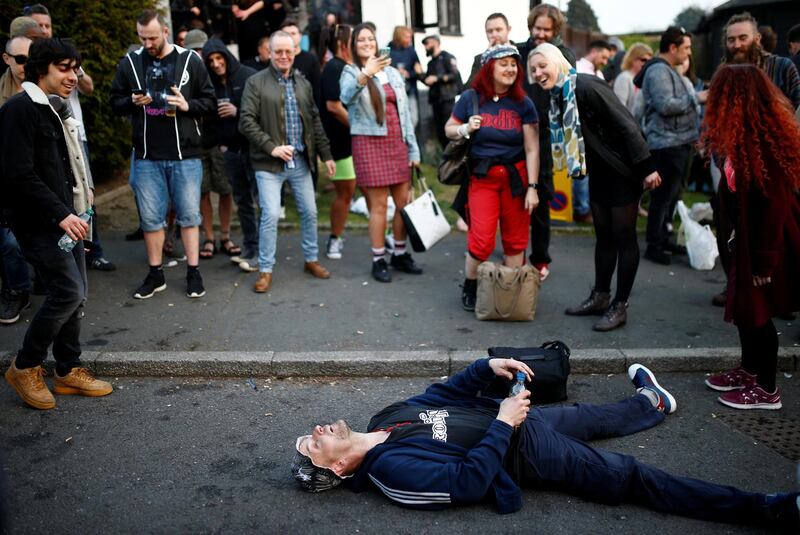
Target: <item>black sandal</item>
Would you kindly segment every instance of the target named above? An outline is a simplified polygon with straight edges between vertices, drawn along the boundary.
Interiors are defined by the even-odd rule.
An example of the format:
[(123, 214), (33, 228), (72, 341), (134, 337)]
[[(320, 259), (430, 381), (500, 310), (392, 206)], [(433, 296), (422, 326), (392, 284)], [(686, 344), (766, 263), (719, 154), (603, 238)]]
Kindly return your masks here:
[(199, 257), (203, 259), (209, 259), (213, 257), (216, 253), (217, 249), (213, 240), (207, 239), (204, 242), (202, 247), (199, 252)]
[(220, 240), (219, 250), (229, 256), (235, 256), (241, 254), (241, 248), (234, 243), (230, 238)]

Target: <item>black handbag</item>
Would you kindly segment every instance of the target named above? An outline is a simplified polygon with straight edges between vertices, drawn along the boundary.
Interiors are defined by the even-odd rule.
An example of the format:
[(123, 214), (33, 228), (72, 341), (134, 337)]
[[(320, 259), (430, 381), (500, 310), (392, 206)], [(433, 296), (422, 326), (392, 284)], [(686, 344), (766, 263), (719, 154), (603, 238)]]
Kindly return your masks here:
[[(445, 148), (438, 169), (438, 178), (441, 183), (447, 185), (459, 185), (467, 181), (470, 177), (469, 158), (469, 150), (471, 145), (472, 137), (468, 138), (464, 137), (459, 139), (450, 141)], [(471, 95), (472, 97), (473, 111), (472, 115), (479, 115), (478, 97), (477, 92), (473, 91)]]
[[(570, 350), (562, 341), (552, 341), (543, 343), (540, 347), (517, 348), (511, 347), (493, 347), (488, 349), (489, 357), (512, 358), (521, 361), (528, 365), (534, 372), (534, 378), (532, 382), (526, 381), (526, 387), (531, 393), (531, 402), (539, 404), (553, 403), (567, 399), (567, 379), (570, 372), (569, 358)], [(483, 397), (503, 398), (508, 396), (512, 382), (506, 378), (496, 377), (481, 394)]]

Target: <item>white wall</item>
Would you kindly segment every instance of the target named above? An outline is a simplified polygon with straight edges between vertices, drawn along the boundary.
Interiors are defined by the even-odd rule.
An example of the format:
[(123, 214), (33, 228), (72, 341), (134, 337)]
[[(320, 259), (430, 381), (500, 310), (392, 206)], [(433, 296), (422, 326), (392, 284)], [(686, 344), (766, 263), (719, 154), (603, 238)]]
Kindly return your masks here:
[[(441, 36), (442, 48), (457, 57), (460, 72), (465, 81), (468, 77), (474, 56), (486, 49), (487, 45), (484, 29), (486, 17), (495, 12), (500, 12), (506, 15), (511, 26), (511, 39), (515, 41), (525, 41), (529, 35), (527, 28), (528, 0), (461, 0), (460, 11), (462, 36)], [(374, 22), (377, 27), (377, 36), (380, 46), (384, 46), (391, 40), (393, 30), (396, 25), (403, 25), (407, 23), (407, 6), (405, 0), (362, 0), (362, 20)], [(415, 46), (424, 70), (428, 60), (421, 42), (425, 35), (438, 32), (438, 28), (430, 28), (427, 33), (415, 32)], [(435, 8), (436, 0), (424, 2), (425, 9), (432, 8), (434, 13), (425, 12), (425, 19), (436, 18)]]
[(406, 25), (406, 8), (404, 0), (362, 0), (362, 21), (368, 22), (373, 22), (377, 28), (377, 39), (379, 47), (387, 45), (392, 38), (394, 27), (400, 25)]

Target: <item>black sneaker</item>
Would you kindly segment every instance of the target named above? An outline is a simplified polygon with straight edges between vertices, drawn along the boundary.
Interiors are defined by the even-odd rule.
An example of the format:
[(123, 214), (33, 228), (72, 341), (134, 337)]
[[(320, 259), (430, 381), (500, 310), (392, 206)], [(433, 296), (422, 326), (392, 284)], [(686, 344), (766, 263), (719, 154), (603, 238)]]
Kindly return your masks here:
[(382, 258), (372, 262), (372, 275), (375, 280), (379, 282), (388, 283), (392, 281), (391, 275), (389, 272), (387, 262)]
[(141, 299), (147, 299), (153, 296), (154, 293), (163, 291), (167, 287), (164, 275), (163, 270), (159, 270), (155, 272), (149, 272), (143, 284), (138, 288), (134, 294), (134, 298)]
[(116, 270), (116, 266), (113, 263), (102, 257), (98, 257), (87, 262), (87, 268), (102, 271), (112, 271)]
[(130, 233), (125, 235), (125, 240), (128, 241), (136, 241), (143, 240), (144, 238), (143, 230), (141, 228), (137, 228), (136, 230)]
[(473, 312), (476, 306), (477, 292), (477, 279), (465, 279), (462, 288), (462, 307), (467, 311)]
[(406, 252), (400, 255), (392, 254), (390, 262), (391, 266), (399, 271), (411, 274), (422, 274), (423, 270), (418, 266), (415, 263), (410, 254)]
[(202, 277), (198, 269), (192, 269), (187, 271), (187, 275), (186, 279), (187, 283), (187, 296), (191, 298), (198, 298), (204, 296), (206, 292), (203, 285)]
[(656, 263), (663, 265), (671, 265), (671, 259), (669, 255), (661, 248), (652, 246), (648, 246), (644, 255), (644, 257)]
[(3, 291), (0, 295), (0, 324), (12, 324), (18, 321), (22, 311), (30, 306), (30, 294), (26, 291), (17, 291), (8, 289)]

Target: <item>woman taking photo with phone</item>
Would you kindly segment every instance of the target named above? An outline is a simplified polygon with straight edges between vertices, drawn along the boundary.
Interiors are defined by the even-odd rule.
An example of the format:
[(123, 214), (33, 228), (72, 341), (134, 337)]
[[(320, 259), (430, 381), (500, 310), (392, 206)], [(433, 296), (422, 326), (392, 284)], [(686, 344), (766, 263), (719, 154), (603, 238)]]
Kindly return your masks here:
[[(379, 55), (375, 34), (370, 25), (360, 24), (354, 28), (350, 42), (353, 64), (345, 66), (340, 79), (341, 91), (340, 100), (348, 109), (356, 183), (366, 198), (369, 212), (369, 233), (372, 250), (372, 275), (378, 282), (392, 282), (385, 256), (384, 233), (386, 228), (388, 197), (391, 193), (398, 213), (407, 203), (410, 189), (411, 168), (419, 165), (420, 155), (411, 118), (408, 99), (405, 90), (405, 82), (399, 71), (390, 66), (391, 61), (387, 54)], [(406, 249), (406, 230), (399, 212), (393, 219), (394, 250), (389, 264), (396, 270), (412, 274), (422, 274), (422, 269), (417, 266)]]
[[(589, 167), (590, 206), (596, 235), (594, 284), (589, 297), (577, 306), (566, 309), (565, 314), (578, 316), (597, 315), (603, 316), (592, 328), (597, 331), (609, 331), (626, 324), (628, 301), (638, 268), (639, 256), (636, 228), (639, 201), (644, 189), (656, 188), (661, 183), (640, 127), (608, 85), (595, 76), (577, 73), (556, 46), (545, 43), (537, 46), (529, 55), (528, 64), (530, 78), (551, 94), (549, 120), (554, 164), (574, 179), (586, 176)], [(617, 275), (616, 293), (612, 301), (610, 291), (611, 279), (616, 269)]]

